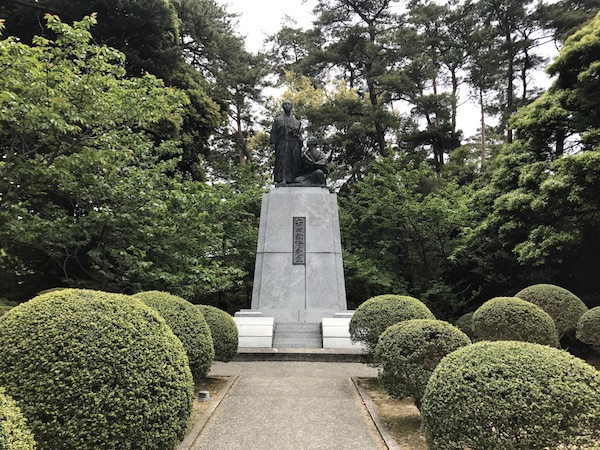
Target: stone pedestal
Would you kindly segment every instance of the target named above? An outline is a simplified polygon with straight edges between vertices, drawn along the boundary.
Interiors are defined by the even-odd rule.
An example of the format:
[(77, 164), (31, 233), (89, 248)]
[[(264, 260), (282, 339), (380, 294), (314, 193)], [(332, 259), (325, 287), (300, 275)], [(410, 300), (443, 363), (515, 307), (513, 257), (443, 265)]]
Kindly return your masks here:
[(252, 311), (261, 311), (264, 316), (274, 317), (275, 321), (320, 322), (322, 317), (332, 317), (337, 312), (347, 310), (343, 270), (337, 201), (337, 196), (324, 187), (280, 187), (263, 196), (261, 212), (252, 304)]

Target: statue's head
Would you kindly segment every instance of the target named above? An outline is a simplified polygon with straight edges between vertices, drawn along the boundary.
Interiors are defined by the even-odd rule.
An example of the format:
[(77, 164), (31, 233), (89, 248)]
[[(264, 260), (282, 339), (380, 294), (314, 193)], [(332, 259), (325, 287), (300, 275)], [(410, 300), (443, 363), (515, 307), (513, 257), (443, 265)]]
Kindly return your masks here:
[(285, 112), (290, 112), (292, 109), (292, 103), (289, 99), (285, 99), (282, 103), (282, 107)]
[(317, 146), (318, 145), (318, 141), (316, 137), (312, 136), (309, 136), (306, 141), (307, 146), (309, 147), (313, 146)]

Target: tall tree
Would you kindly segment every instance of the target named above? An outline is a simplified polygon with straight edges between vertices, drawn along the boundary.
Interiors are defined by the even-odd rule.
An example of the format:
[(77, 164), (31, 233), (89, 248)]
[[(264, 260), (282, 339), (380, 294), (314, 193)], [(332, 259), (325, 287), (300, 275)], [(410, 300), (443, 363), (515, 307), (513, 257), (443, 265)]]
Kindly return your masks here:
[[(493, 30), (498, 44), (492, 51), (497, 52), (500, 57), (498, 61), (503, 69), (502, 74), (502, 84), (498, 86), (498, 102), (502, 125), (506, 130), (506, 139), (508, 144), (513, 142), (513, 130), (508, 121), (509, 117), (521, 106), (529, 102), (531, 93), (528, 84), (528, 78), (532, 70), (536, 69), (545, 61), (532, 50), (539, 45), (538, 39), (544, 38), (537, 33), (540, 28), (536, 6), (529, 2), (506, 0), (482, 0), (477, 3), (485, 27)], [(521, 94), (519, 99), (516, 83), (517, 79), (521, 80)]]
[[(246, 263), (232, 261), (225, 256), (231, 245), (223, 245), (226, 228), (222, 219), (234, 213), (224, 213), (224, 195), (218, 187), (187, 180), (173, 173), (180, 150), (174, 140), (153, 140), (154, 129), (167, 120), (176, 128), (180, 123), (187, 97), (151, 75), (127, 79), (123, 67), (124, 55), (110, 47), (92, 45), (89, 29), (96, 20), (87, 17), (71, 26), (50, 15), (47, 24), (57, 39), (36, 38), (32, 47), (10, 37), (0, 41), (0, 63), (3, 69), (0, 78), (0, 230), (0, 267), (3, 292), (9, 292), (17, 299), (26, 299), (40, 290), (63, 284), (126, 292), (148, 289), (168, 290), (188, 298), (237, 285), (245, 275)], [(227, 237), (237, 249), (249, 238), (241, 234)], [(249, 234), (256, 227), (249, 221)]]
[[(479, 283), (488, 295), (505, 295), (531, 283), (549, 282), (563, 286), (576, 292), (591, 306), (596, 305), (600, 286), (593, 274), (600, 264), (598, 257), (598, 199), (600, 135), (600, 99), (599, 95), (600, 13), (591, 22), (569, 37), (559, 55), (548, 69), (558, 76), (553, 87), (532, 103), (520, 109), (513, 119), (519, 138), (499, 155), (490, 183), (476, 193), (472, 201), (473, 222), (479, 224), (468, 232), (465, 246), (456, 254), (456, 259), (481, 277)], [(567, 141), (572, 147), (562, 146)]]
[(99, 22), (92, 31), (95, 40), (100, 44), (106, 44), (123, 52), (126, 56), (125, 64), (128, 74), (132, 76), (142, 76), (146, 71), (162, 78), (168, 78), (179, 64), (181, 52), (178, 39), (179, 33), (177, 14), (170, 2), (162, 0), (139, 1), (115, 0), (108, 2), (101, 0), (5, 0), (0, 5), (0, 16), (6, 19), (6, 35), (19, 36), (25, 43), (31, 43), (34, 36), (38, 35), (53, 38), (53, 33), (45, 27), (44, 14), (49, 13), (58, 15), (68, 24), (96, 12)]
[(384, 156), (388, 154), (388, 144), (385, 131), (395, 122), (385, 107), (379, 80), (389, 68), (394, 46), (389, 34), (398, 27), (398, 18), (392, 8), (395, 0), (377, 0), (373, 1), (353, 0), (327, 0), (318, 4), (314, 11), (317, 19), (314, 25), (322, 30), (323, 52), (317, 56), (321, 63), (340, 72), (341, 76), (349, 82), (350, 86), (363, 90), (370, 109), (370, 116), (375, 133), (378, 153)]
[(374, 295), (389, 293), (410, 294), (426, 302), (438, 317), (455, 317), (463, 304), (464, 296), (459, 295), (449, 274), (452, 264), (450, 257), (458, 242), (456, 238), (461, 228), (467, 225), (466, 195), (463, 189), (453, 184), (445, 184), (426, 163), (416, 164), (406, 158), (389, 156), (373, 163), (370, 173), (362, 180), (352, 185), (340, 198), (340, 219), (344, 249), (344, 259), (349, 303), (354, 306)]

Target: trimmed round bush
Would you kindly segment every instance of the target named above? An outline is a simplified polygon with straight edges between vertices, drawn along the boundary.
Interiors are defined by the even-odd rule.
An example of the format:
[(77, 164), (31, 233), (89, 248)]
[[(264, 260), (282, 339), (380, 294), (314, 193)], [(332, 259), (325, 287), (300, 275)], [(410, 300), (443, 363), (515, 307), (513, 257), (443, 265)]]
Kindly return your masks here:
[(213, 306), (207, 305), (197, 305), (207, 322), (210, 328), (212, 336), (215, 355), (215, 360), (226, 362), (231, 361), (237, 353), (238, 349), (238, 342), (239, 338), (237, 325), (233, 318), (226, 312)]
[(349, 327), (351, 341), (363, 343), (369, 353), (373, 355), (380, 336), (389, 326), (402, 321), (413, 319), (436, 319), (431, 312), (424, 304), (417, 299), (409, 296), (387, 294), (374, 297), (361, 304), (356, 310), (351, 319)]
[(36, 446), (33, 435), (27, 425), (26, 421), (16, 403), (5, 392), (1, 387), (0, 390), (0, 449), (5, 450), (34, 450)]
[(463, 347), (445, 357), (435, 369), (426, 387), (421, 408), (421, 415), (428, 445), (432, 449), (540, 450), (544, 449), (591, 448), (600, 441), (600, 372), (588, 364), (564, 351), (543, 345), (514, 341), (492, 342), (487, 341)]
[(473, 316), (474, 332), (477, 340), (489, 340), (493, 341), (504, 340), (512, 340), (530, 342), (553, 346), (557, 346), (557, 336), (555, 327), (551, 317), (540, 307), (516, 297), (497, 297), (486, 302), (476, 310)]
[(577, 339), (591, 346), (596, 351), (600, 352), (600, 305), (587, 311), (581, 316), (578, 322), (576, 334)]
[(214, 359), (214, 348), (210, 329), (204, 317), (198, 308), (189, 302), (177, 296), (161, 291), (146, 291), (134, 295), (134, 297), (140, 299), (147, 305), (156, 310), (165, 320), (175, 334), (181, 341), (186, 351), (194, 380), (198, 382), (205, 378), (209, 371)]
[(537, 284), (528, 287), (518, 292), (515, 296), (532, 303), (540, 307), (550, 315), (554, 322), (557, 332), (559, 340), (568, 332), (576, 331), (578, 320), (588, 309), (581, 299), (566, 289), (550, 284)]
[(381, 336), (375, 350), (375, 361), (380, 366), (379, 379), (387, 393), (394, 398), (402, 399), (411, 396), (419, 409), (424, 390), (431, 374), (441, 359), (448, 354), (463, 346), (471, 344), (469, 337), (456, 327), (444, 321), (431, 319), (416, 319), (397, 323), (387, 328)]
[(0, 318), (0, 384), (19, 405), (33, 432), (39, 448), (43, 450), (110, 450), (133, 449), (160, 450), (172, 449), (185, 435), (193, 398), (193, 382), (184, 348), (162, 317), (140, 300), (128, 296), (87, 290), (66, 289), (39, 296), (14, 308)]
[(463, 315), (456, 320), (455, 326), (465, 333), (469, 338), (473, 339), (475, 335), (474, 330), (473, 318), (474, 312), (470, 312)]

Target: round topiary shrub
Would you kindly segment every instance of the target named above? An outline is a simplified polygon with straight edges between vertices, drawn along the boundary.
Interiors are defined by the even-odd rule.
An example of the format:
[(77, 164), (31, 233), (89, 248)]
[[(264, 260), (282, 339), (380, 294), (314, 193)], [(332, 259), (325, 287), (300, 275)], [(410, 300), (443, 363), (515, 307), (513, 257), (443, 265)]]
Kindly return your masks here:
[(387, 294), (374, 297), (361, 304), (356, 310), (351, 319), (349, 326), (351, 341), (363, 343), (369, 353), (373, 354), (381, 333), (390, 326), (399, 322), (412, 319), (436, 319), (431, 312), (424, 304), (417, 299), (409, 296)]
[(185, 434), (193, 397), (193, 382), (184, 348), (160, 315), (141, 301), (132, 297), (89, 290), (66, 289), (39, 296), (14, 308), (0, 318), (0, 383), (19, 405), (41, 450), (106, 450), (129, 449), (163, 450), (172, 449)]
[(449, 353), (463, 346), (471, 344), (469, 337), (457, 328), (446, 322), (440, 320), (426, 319), (416, 319), (397, 323), (389, 327), (383, 332), (375, 349), (375, 361), (379, 366), (379, 379), (387, 393), (394, 398), (402, 399), (406, 397), (412, 397), (416, 406), (420, 408), (422, 396), (429, 377), (441, 359)]
[(4, 390), (0, 387), (0, 449), (5, 450), (34, 450), (36, 446), (33, 435), (27, 425), (26, 421), (16, 403), (10, 397), (6, 395)]
[(421, 414), (428, 445), (430, 449), (460, 449), (513, 450), (590, 448), (600, 440), (600, 372), (588, 364), (562, 350), (532, 343), (505, 341), (501, 342), (482, 342), (461, 348), (442, 359), (430, 378), (424, 393)]
[(204, 317), (198, 308), (184, 299), (168, 293), (159, 291), (146, 291), (134, 295), (135, 298), (141, 299), (144, 303), (157, 311), (165, 320), (182, 343), (189, 359), (190, 368), (195, 381), (199, 382), (208, 374), (214, 359), (214, 348), (210, 329)]
[(477, 340), (513, 340), (530, 342), (553, 346), (557, 346), (557, 336), (554, 323), (549, 315), (539, 307), (533, 304), (515, 297), (497, 297), (484, 303), (473, 315), (474, 333)]
[(237, 325), (233, 318), (226, 312), (213, 306), (207, 305), (197, 305), (207, 322), (210, 328), (212, 336), (215, 354), (215, 360), (226, 362), (231, 361), (237, 353), (239, 340), (238, 329)]
[(470, 312), (463, 315), (456, 320), (455, 326), (465, 333), (469, 338), (473, 339), (475, 335), (474, 330), (473, 318), (474, 312)]
[(549, 284), (537, 284), (527, 287), (519, 292), (514, 296), (532, 303), (540, 307), (550, 315), (554, 322), (558, 335), (559, 340), (568, 332), (576, 330), (579, 318), (587, 311), (587, 307), (580, 298), (566, 289), (561, 287)]
[(582, 315), (579, 320), (577, 325), (576, 338), (581, 341), (589, 345), (598, 352), (600, 352), (600, 306), (598, 306), (589, 310)]

